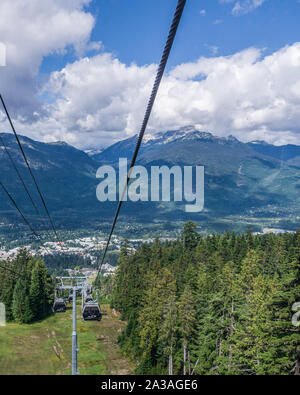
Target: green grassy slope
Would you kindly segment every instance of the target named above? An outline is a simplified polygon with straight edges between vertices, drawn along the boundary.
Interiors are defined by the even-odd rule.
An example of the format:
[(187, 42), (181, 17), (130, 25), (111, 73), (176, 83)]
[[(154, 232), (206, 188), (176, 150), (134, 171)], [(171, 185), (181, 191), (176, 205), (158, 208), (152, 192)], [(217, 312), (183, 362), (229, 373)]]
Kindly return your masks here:
[[(71, 345), (72, 323), (72, 311), (70, 306), (66, 313), (54, 315), (41, 322), (30, 325), (22, 325), (10, 323), (5, 327), (0, 327), (0, 375), (17, 374), (71, 374)], [(90, 374), (129, 374), (133, 372), (134, 368), (133, 364), (121, 355), (116, 340), (124, 325), (107, 305), (103, 306), (103, 310), (107, 313), (100, 322), (84, 322), (80, 316), (80, 304), (77, 311), (78, 345), (80, 349), (78, 356), (78, 367), (81, 375)]]

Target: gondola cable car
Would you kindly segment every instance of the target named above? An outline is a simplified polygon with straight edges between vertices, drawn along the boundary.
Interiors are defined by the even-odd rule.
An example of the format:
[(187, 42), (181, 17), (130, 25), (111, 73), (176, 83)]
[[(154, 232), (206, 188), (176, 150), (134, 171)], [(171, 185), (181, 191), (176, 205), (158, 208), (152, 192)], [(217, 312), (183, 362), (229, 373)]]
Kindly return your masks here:
[(66, 303), (64, 299), (62, 298), (56, 298), (53, 305), (53, 312), (57, 313), (60, 312), (65, 312), (66, 310)]
[(82, 316), (85, 321), (90, 320), (95, 321), (99, 321), (102, 319), (102, 315), (99, 304), (95, 301), (93, 300), (91, 301), (85, 302), (85, 303), (82, 310)]

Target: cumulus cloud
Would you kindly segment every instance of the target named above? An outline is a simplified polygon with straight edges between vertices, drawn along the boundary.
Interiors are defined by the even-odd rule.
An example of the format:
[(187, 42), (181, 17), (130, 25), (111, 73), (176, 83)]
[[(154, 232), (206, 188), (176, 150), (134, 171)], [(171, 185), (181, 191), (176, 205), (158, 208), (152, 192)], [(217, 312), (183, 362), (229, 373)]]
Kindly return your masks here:
[[(275, 144), (298, 143), (300, 127), (300, 42), (293, 45), (285, 47), (269, 56), (263, 56), (263, 51), (253, 48), (225, 57), (201, 58), (196, 62), (179, 65), (166, 75), (161, 86), (149, 125), (149, 131), (166, 130), (188, 125), (197, 125), (197, 127), (221, 136), (232, 134), (243, 141), (262, 139)], [(81, 148), (102, 146), (137, 133), (139, 129), (151, 89), (157, 65), (140, 67), (134, 64), (127, 66), (110, 54), (104, 53), (90, 58), (83, 58), (59, 71), (53, 73), (47, 87), (47, 94), (54, 98), (53, 103), (48, 105), (47, 111), (52, 115), (42, 122), (33, 125), (31, 130), (36, 130), (37, 125), (43, 131), (45, 140), (63, 139)]]
[[(90, 43), (90, 35), (95, 19), (83, 8), (91, 0), (28, 0), (25, 8), (23, 0), (14, 0), (14, 11), (9, 0), (2, 0), (0, 4), (0, 37), (6, 41), (8, 66), (0, 69), (2, 86), (10, 106), (15, 112), (15, 121), (18, 131), (38, 140), (47, 141), (63, 140), (80, 148), (102, 147), (138, 133), (147, 104), (156, 72), (157, 65), (138, 66), (134, 64), (126, 65), (112, 55), (104, 52), (91, 56), (79, 57), (78, 60), (51, 74), (49, 80), (38, 83), (40, 65), (44, 56), (54, 52), (64, 51), (71, 46), (82, 55), (86, 49), (100, 49), (101, 43)], [(261, 49), (251, 48), (229, 56), (216, 56), (209, 58), (201, 57), (197, 61), (177, 66), (164, 77), (149, 124), (149, 133), (189, 125), (223, 136), (231, 134), (243, 141), (262, 139), (275, 144), (299, 143), (300, 117), (300, 43), (294, 43), (266, 57)], [(0, 117), (0, 131), (7, 131), (8, 125)]]
[(86, 57), (66, 66), (63, 70), (52, 73), (46, 92), (56, 98), (55, 103), (49, 107), (53, 118), (60, 120), (64, 130), (73, 133), (73, 142), (78, 145), (87, 144), (93, 145), (108, 144), (117, 139), (124, 138), (136, 132), (144, 114), (147, 99), (151, 91), (151, 85), (156, 69), (155, 65), (139, 67), (134, 64), (127, 66), (106, 52), (90, 58)]
[[(259, 138), (278, 144), (283, 144), (288, 142), (299, 143), (300, 120), (299, 122), (300, 107), (300, 42), (293, 45), (285, 47), (269, 56), (263, 57), (262, 51), (252, 48), (228, 57), (218, 57), (209, 59), (201, 58), (195, 63), (184, 64), (174, 69), (169, 76), (169, 89), (164, 93), (174, 94), (174, 88), (178, 89), (178, 85), (186, 86), (184, 100), (177, 101), (177, 107), (174, 112), (187, 114), (193, 124), (198, 121), (203, 128), (215, 131), (220, 135), (226, 135), (230, 132), (242, 140), (246, 141)], [(198, 76), (202, 76), (201, 81), (195, 81)]]
[(94, 25), (94, 18), (91, 14), (84, 11), (84, 6), (88, 5), (91, 0), (13, 0), (0, 0), (0, 40), (6, 47), (6, 67), (0, 69), (1, 91), (10, 103), (10, 107), (13, 113), (17, 110), (18, 114), (22, 116), (24, 120), (33, 120), (37, 117), (39, 112), (43, 113), (44, 111), (36, 97), (39, 88), (38, 71), (44, 57), (53, 53), (62, 52), (71, 46), (79, 54), (93, 44), (89, 42), (90, 34)]

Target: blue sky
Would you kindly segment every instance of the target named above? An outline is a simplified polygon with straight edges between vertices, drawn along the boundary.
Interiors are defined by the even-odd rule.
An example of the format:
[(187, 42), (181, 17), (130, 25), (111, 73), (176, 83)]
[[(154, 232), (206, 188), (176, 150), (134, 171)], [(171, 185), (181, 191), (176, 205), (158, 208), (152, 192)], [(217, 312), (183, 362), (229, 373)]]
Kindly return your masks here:
[[(0, 0), (0, 42), (7, 47), (7, 67), (0, 67), (0, 90), (6, 99), (17, 126), (21, 133), (41, 141), (63, 140), (82, 149), (99, 148), (138, 133), (177, 0), (13, 0)], [(299, 144), (300, 124), (300, 1), (294, 0), (188, 0), (164, 77), (149, 124), (148, 134), (191, 125), (219, 136), (233, 135), (242, 141), (263, 140), (278, 145), (290, 143)], [(5, 118), (0, 110), (0, 131), (8, 131)]]
[[(238, 16), (232, 14), (234, 2), (222, 3), (218, 0), (188, 0), (180, 28), (169, 63), (169, 69), (181, 63), (195, 61), (201, 56), (214, 56), (217, 50), (217, 55), (229, 55), (252, 46), (266, 49), (266, 53), (271, 53), (286, 45), (299, 41), (300, 33), (299, 25), (300, 15), (300, 3), (296, 0), (266, 0), (262, 5), (251, 12)], [(102, 41), (105, 50), (114, 54), (123, 62), (127, 64), (134, 62), (141, 66), (158, 62), (170, 24), (177, 0), (94, 0), (86, 9), (96, 17), (96, 23), (91, 35), (92, 41)], [(47, 73), (62, 67), (65, 63), (74, 61), (75, 57), (72, 50), (65, 56), (58, 55), (45, 57), (40, 71)]]

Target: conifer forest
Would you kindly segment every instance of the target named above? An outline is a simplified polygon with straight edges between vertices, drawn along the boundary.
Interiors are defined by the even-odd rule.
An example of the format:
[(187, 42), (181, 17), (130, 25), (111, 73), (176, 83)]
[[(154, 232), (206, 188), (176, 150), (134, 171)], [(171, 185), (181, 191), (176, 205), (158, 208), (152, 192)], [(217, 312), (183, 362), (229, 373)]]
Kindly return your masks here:
[(127, 321), (126, 330), (119, 336), (119, 343), (124, 353), (133, 354), (137, 361), (136, 374), (151, 374), (278, 375), (300, 375), (300, 339), (299, 326), (292, 324), (294, 303), (300, 300), (300, 232), (280, 234), (254, 235), (250, 231), (245, 234), (226, 233), (222, 235), (215, 234), (204, 237), (197, 233), (195, 224), (187, 222), (179, 240), (162, 244), (158, 238), (152, 246), (144, 244), (133, 254), (129, 253), (127, 246), (123, 245), (116, 274), (111, 285), (106, 284), (106, 290), (111, 290), (111, 306), (122, 313), (122, 319)]

